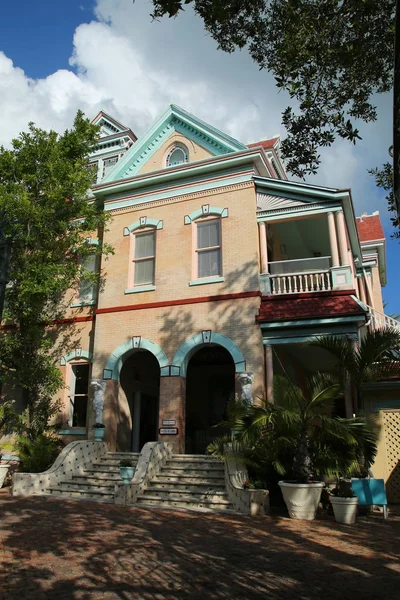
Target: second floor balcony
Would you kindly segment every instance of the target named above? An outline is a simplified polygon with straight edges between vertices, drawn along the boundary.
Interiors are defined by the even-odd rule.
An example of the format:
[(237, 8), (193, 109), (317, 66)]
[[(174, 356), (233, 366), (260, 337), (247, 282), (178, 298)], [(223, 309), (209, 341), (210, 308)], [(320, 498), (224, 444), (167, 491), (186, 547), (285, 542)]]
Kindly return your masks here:
[(261, 266), (260, 283), (261, 290), (264, 295), (292, 294), (352, 289), (357, 287), (356, 271), (342, 215), (335, 217), (332, 211), (315, 217), (288, 220), (280, 222), (259, 222)]

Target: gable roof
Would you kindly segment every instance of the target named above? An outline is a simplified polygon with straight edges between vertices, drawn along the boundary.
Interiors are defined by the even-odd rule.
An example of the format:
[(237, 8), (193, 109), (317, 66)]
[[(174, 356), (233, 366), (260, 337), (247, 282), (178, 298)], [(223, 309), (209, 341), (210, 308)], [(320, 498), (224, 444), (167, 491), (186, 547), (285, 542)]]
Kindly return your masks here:
[(101, 126), (102, 130), (101, 134), (101, 138), (122, 133), (126, 133), (130, 132), (132, 137), (136, 140), (137, 138), (131, 129), (121, 123), (103, 111), (101, 110), (91, 122), (92, 124)]
[(366, 242), (380, 240), (384, 240), (385, 236), (381, 222), (380, 218), (379, 213), (375, 213), (371, 215), (364, 215), (356, 218), (358, 232), (361, 243)]
[(170, 104), (164, 112), (137, 141), (117, 164), (115, 168), (103, 179), (103, 184), (134, 176), (145, 163), (174, 132), (178, 132), (203, 147), (214, 156), (245, 150), (247, 146), (192, 115), (174, 104)]
[(249, 149), (250, 148), (257, 147), (261, 147), (265, 150), (270, 150), (274, 148), (279, 142), (280, 140), (279, 135), (278, 135), (273, 138), (252, 143), (248, 144)]

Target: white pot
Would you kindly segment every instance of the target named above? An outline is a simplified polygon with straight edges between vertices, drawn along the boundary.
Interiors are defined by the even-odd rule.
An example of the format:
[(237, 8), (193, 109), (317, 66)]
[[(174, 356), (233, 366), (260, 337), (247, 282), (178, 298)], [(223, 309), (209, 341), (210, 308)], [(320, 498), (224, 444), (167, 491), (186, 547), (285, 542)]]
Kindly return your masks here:
[(3, 484), (7, 474), (9, 467), (9, 465), (0, 465), (0, 488), (1, 488)]
[(330, 501), (332, 505), (336, 521), (339, 523), (348, 524), (353, 524), (356, 522), (358, 502), (358, 497), (353, 497), (347, 498), (334, 496), (330, 496)]
[(290, 517), (301, 520), (311, 520), (315, 519), (316, 512), (320, 501), (321, 494), (325, 484), (323, 482), (305, 483), (292, 483), (281, 481), (279, 483), (285, 503), (287, 507)]

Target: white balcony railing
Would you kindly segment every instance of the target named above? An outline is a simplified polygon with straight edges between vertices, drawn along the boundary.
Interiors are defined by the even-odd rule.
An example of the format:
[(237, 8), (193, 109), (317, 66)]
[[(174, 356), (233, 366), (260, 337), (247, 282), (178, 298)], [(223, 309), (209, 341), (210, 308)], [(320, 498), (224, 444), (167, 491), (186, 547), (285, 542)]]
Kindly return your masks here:
[(325, 271), (308, 273), (298, 273), (271, 275), (269, 276), (270, 284), (270, 291), (271, 295), (326, 291), (332, 290), (332, 283), (331, 274), (329, 270)]
[(400, 329), (400, 322), (397, 320), (367, 305), (368, 310), (370, 315), (369, 325), (370, 329), (375, 330), (388, 328), (395, 329)]
[(275, 261), (269, 262), (269, 272), (273, 275), (288, 275), (296, 273), (308, 273), (328, 271), (331, 265), (331, 256), (322, 256), (316, 257)]

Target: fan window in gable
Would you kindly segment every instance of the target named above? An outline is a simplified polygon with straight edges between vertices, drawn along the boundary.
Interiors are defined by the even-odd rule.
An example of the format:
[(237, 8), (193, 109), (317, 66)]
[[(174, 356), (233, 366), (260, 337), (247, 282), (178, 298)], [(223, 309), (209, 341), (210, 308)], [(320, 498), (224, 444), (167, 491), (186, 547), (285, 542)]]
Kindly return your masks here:
[(181, 164), (188, 162), (188, 151), (182, 146), (174, 146), (170, 151), (167, 157), (166, 166), (168, 167)]

